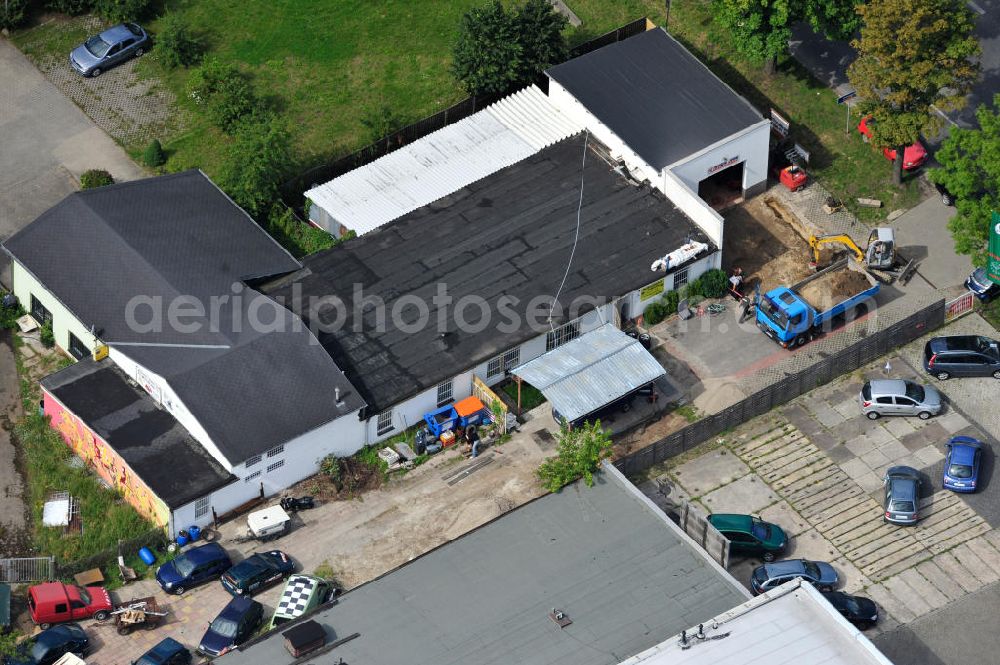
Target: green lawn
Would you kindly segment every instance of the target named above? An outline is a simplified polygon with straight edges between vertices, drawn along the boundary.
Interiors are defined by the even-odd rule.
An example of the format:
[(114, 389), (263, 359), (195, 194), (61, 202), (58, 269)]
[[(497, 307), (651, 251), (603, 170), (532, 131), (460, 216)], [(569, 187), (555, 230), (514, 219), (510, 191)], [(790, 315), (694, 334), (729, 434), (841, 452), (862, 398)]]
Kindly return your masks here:
[[(521, 397), (521, 411), (526, 412), (531, 410), (544, 403), (546, 400), (543, 394), (535, 387), (525, 382), (522, 382), (520, 391)], [(510, 397), (516, 406), (518, 397), (518, 386), (516, 381), (511, 381), (506, 383), (502, 387), (503, 391)]]

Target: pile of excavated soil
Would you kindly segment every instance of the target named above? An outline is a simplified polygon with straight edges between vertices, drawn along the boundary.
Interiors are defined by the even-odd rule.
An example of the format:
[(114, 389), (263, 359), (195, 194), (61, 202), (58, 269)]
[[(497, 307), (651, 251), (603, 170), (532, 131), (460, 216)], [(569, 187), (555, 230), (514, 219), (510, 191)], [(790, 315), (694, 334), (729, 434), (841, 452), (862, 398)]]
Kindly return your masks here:
[(807, 284), (799, 290), (800, 295), (817, 310), (822, 311), (845, 299), (865, 290), (871, 286), (865, 275), (857, 271), (846, 269), (826, 274)]
[(809, 276), (812, 272), (809, 266), (812, 256), (806, 239), (808, 232), (804, 230), (797, 217), (776, 199), (766, 196), (759, 196), (743, 204), (726, 211), (723, 256), (723, 266), (730, 274), (735, 267), (742, 267), (745, 284), (745, 293), (759, 281), (762, 293), (777, 286), (789, 286)]

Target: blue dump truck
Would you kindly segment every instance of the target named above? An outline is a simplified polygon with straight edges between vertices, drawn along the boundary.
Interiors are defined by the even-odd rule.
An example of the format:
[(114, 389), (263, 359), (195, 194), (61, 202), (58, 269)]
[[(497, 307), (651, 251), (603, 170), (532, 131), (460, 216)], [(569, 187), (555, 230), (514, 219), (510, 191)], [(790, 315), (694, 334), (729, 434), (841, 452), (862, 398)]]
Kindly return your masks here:
[(878, 281), (853, 259), (848, 259), (833, 264), (791, 287), (777, 287), (756, 299), (756, 324), (762, 331), (785, 348), (795, 348), (803, 345), (825, 330), (829, 329), (832, 319), (847, 312), (876, 295), (880, 287)]

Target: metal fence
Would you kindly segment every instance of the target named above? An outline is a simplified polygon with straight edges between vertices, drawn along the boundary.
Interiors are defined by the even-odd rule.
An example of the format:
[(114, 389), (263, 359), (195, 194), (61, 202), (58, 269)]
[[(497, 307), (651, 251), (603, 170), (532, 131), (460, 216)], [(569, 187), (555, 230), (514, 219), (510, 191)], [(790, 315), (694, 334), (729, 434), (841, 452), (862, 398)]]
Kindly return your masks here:
[(642, 449), (614, 461), (614, 465), (626, 476), (632, 476), (665, 460), (676, 456), (725, 431), (733, 428), (838, 377), (861, 367), (899, 346), (910, 342), (945, 323), (945, 301), (939, 300), (884, 329), (863, 338), (838, 352), (828, 356), (802, 371), (789, 375), (716, 414), (710, 415)]
[[(293, 178), (282, 185), (282, 195), (287, 203), (293, 208), (300, 204), (302, 194), (317, 184), (326, 182), (367, 164), (431, 133), (465, 118), (506, 97), (509, 92), (500, 94), (474, 95), (440, 112), (411, 124), (353, 153), (326, 164), (315, 167)], [(570, 49), (570, 57), (577, 57), (609, 44), (626, 39), (647, 30), (651, 25), (647, 18), (643, 17)], [(539, 81), (546, 88), (547, 78), (542, 74)]]
[(0, 559), (0, 582), (13, 583), (44, 582), (54, 579), (55, 565), (54, 557), (48, 557), (12, 558)]

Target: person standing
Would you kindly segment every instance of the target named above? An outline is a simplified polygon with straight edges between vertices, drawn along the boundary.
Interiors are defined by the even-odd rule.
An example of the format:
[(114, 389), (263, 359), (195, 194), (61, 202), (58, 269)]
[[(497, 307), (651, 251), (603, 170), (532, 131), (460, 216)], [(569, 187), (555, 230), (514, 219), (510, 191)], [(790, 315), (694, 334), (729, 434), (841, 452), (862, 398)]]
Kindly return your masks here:
[(731, 295), (738, 301), (742, 298), (742, 286), (743, 282), (742, 269), (739, 267), (735, 267), (732, 274), (729, 278), (730, 288)]

